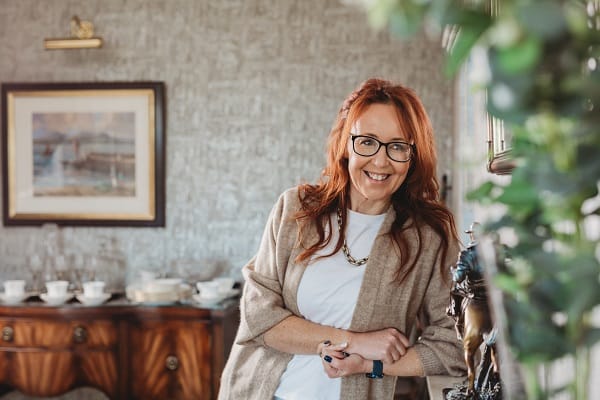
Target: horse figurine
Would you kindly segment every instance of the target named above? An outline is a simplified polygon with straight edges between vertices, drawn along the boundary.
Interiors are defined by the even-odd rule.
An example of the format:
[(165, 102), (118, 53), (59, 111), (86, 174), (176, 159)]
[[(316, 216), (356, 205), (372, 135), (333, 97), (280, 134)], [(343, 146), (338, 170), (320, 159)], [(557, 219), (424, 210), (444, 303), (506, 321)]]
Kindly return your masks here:
[[(496, 330), (492, 322), (488, 301), (483, 269), (478, 260), (476, 249), (477, 242), (474, 237), (473, 226), (468, 232), (471, 239), (466, 249), (460, 252), (456, 266), (451, 268), (453, 283), (453, 287), (451, 291), (451, 302), (446, 312), (456, 320), (455, 327), (458, 338), (463, 341), (464, 356), (468, 372), (468, 380), (466, 390), (466, 398), (479, 398), (482, 391), (499, 392), (499, 371), (495, 348)], [(486, 343), (476, 378), (475, 357), (477, 351), (484, 342)]]

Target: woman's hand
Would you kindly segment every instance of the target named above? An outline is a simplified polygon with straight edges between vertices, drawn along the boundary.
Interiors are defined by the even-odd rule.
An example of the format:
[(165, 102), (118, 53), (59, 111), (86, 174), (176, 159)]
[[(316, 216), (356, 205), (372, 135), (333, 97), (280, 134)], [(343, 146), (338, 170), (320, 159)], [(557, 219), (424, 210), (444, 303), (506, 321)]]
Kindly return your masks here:
[(395, 362), (405, 355), (409, 346), (409, 342), (405, 335), (394, 328), (388, 328), (377, 331), (358, 333), (353, 333), (345, 351), (352, 354), (356, 353), (366, 360), (380, 360), (385, 363), (390, 364)]
[(329, 378), (337, 378), (354, 374), (370, 372), (372, 362), (363, 358), (357, 354), (349, 354), (345, 352), (346, 344), (342, 344), (340, 345), (329, 345), (323, 346), (320, 353), (324, 369)]

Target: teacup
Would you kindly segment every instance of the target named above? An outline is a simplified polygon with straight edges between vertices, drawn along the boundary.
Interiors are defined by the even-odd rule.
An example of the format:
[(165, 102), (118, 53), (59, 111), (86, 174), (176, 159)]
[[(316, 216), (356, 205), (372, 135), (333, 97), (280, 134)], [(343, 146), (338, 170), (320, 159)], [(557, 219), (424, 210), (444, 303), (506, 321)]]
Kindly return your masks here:
[(213, 281), (206, 281), (202, 282), (196, 282), (196, 286), (199, 292), (199, 295), (203, 298), (215, 298), (221, 295), (219, 282)]
[(229, 293), (233, 288), (233, 286), (235, 282), (233, 278), (229, 277), (219, 277), (212, 280), (218, 284), (218, 291), (221, 295), (225, 295)]
[(8, 280), (4, 282), (5, 294), (8, 297), (16, 297), (23, 296), (25, 292), (25, 280)]
[(140, 272), (139, 270), (139, 277), (141, 282), (147, 282), (152, 281), (158, 278), (159, 274), (158, 272), (154, 271), (145, 270), (141, 270)]
[(98, 298), (104, 296), (105, 282), (101, 281), (90, 281), (82, 283), (83, 291), (83, 295), (87, 298)]
[(47, 281), (45, 284), (47, 291), (48, 297), (57, 298), (66, 296), (69, 282), (65, 280), (59, 280), (57, 281)]
[(155, 279), (144, 282), (143, 287), (145, 292), (150, 293), (177, 293), (180, 289), (181, 284), (182, 282), (182, 278), (158, 278), (160, 279)]

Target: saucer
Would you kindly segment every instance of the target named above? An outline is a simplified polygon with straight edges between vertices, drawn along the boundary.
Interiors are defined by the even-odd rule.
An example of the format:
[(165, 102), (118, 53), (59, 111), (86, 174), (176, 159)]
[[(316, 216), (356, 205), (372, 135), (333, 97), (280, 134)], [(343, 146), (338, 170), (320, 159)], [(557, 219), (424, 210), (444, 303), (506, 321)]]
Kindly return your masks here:
[(126, 287), (126, 297), (131, 301), (135, 303), (154, 304), (171, 304), (187, 300), (190, 296), (192, 292), (192, 288), (189, 284), (183, 283), (180, 284), (171, 291), (163, 292), (149, 292), (145, 290), (145, 285), (142, 283), (132, 283)]
[(76, 295), (77, 300), (83, 304), (83, 305), (96, 306), (102, 304), (108, 300), (111, 296), (113, 294), (109, 293), (104, 293), (103, 295), (95, 297), (86, 297), (85, 295), (81, 294)]
[(194, 294), (192, 297), (197, 303), (205, 305), (214, 305), (226, 299), (227, 297), (221, 295), (213, 297), (204, 297), (199, 294)]
[(47, 293), (42, 293), (41, 295), (40, 293), (40, 298), (45, 302), (50, 305), (59, 305), (63, 304), (73, 298), (73, 294), (72, 293), (68, 293), (64, 295), (60, 296), (54, 296), (50, 297)]
[(223, 292), (220, 296), (224, 298), (228, 298), (236, 296), (240, 293), (240, 289), (238, 288), (233, 288), (228, 291), (224, 293)]
[(10, 304), (16, 304), (21, 302), (27, 298), (32, 294), (25, 292), (20, 295), (12, 296), (7, 296), (6, 293), (0, 293), (0, 299), (1, 299), (3, 303)]

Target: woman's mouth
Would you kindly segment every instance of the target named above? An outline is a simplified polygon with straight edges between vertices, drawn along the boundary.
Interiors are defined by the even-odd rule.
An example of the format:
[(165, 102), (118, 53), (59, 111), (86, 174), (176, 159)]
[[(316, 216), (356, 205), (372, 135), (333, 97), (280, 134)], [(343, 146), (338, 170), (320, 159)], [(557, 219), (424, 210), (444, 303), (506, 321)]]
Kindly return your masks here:
[(383, 181), (387, 179), (390, 175), (391, 174), (378, 174), (366, 171), (364, 171), (367, 176), (368, 177), (373, 180), (378, 181)]

